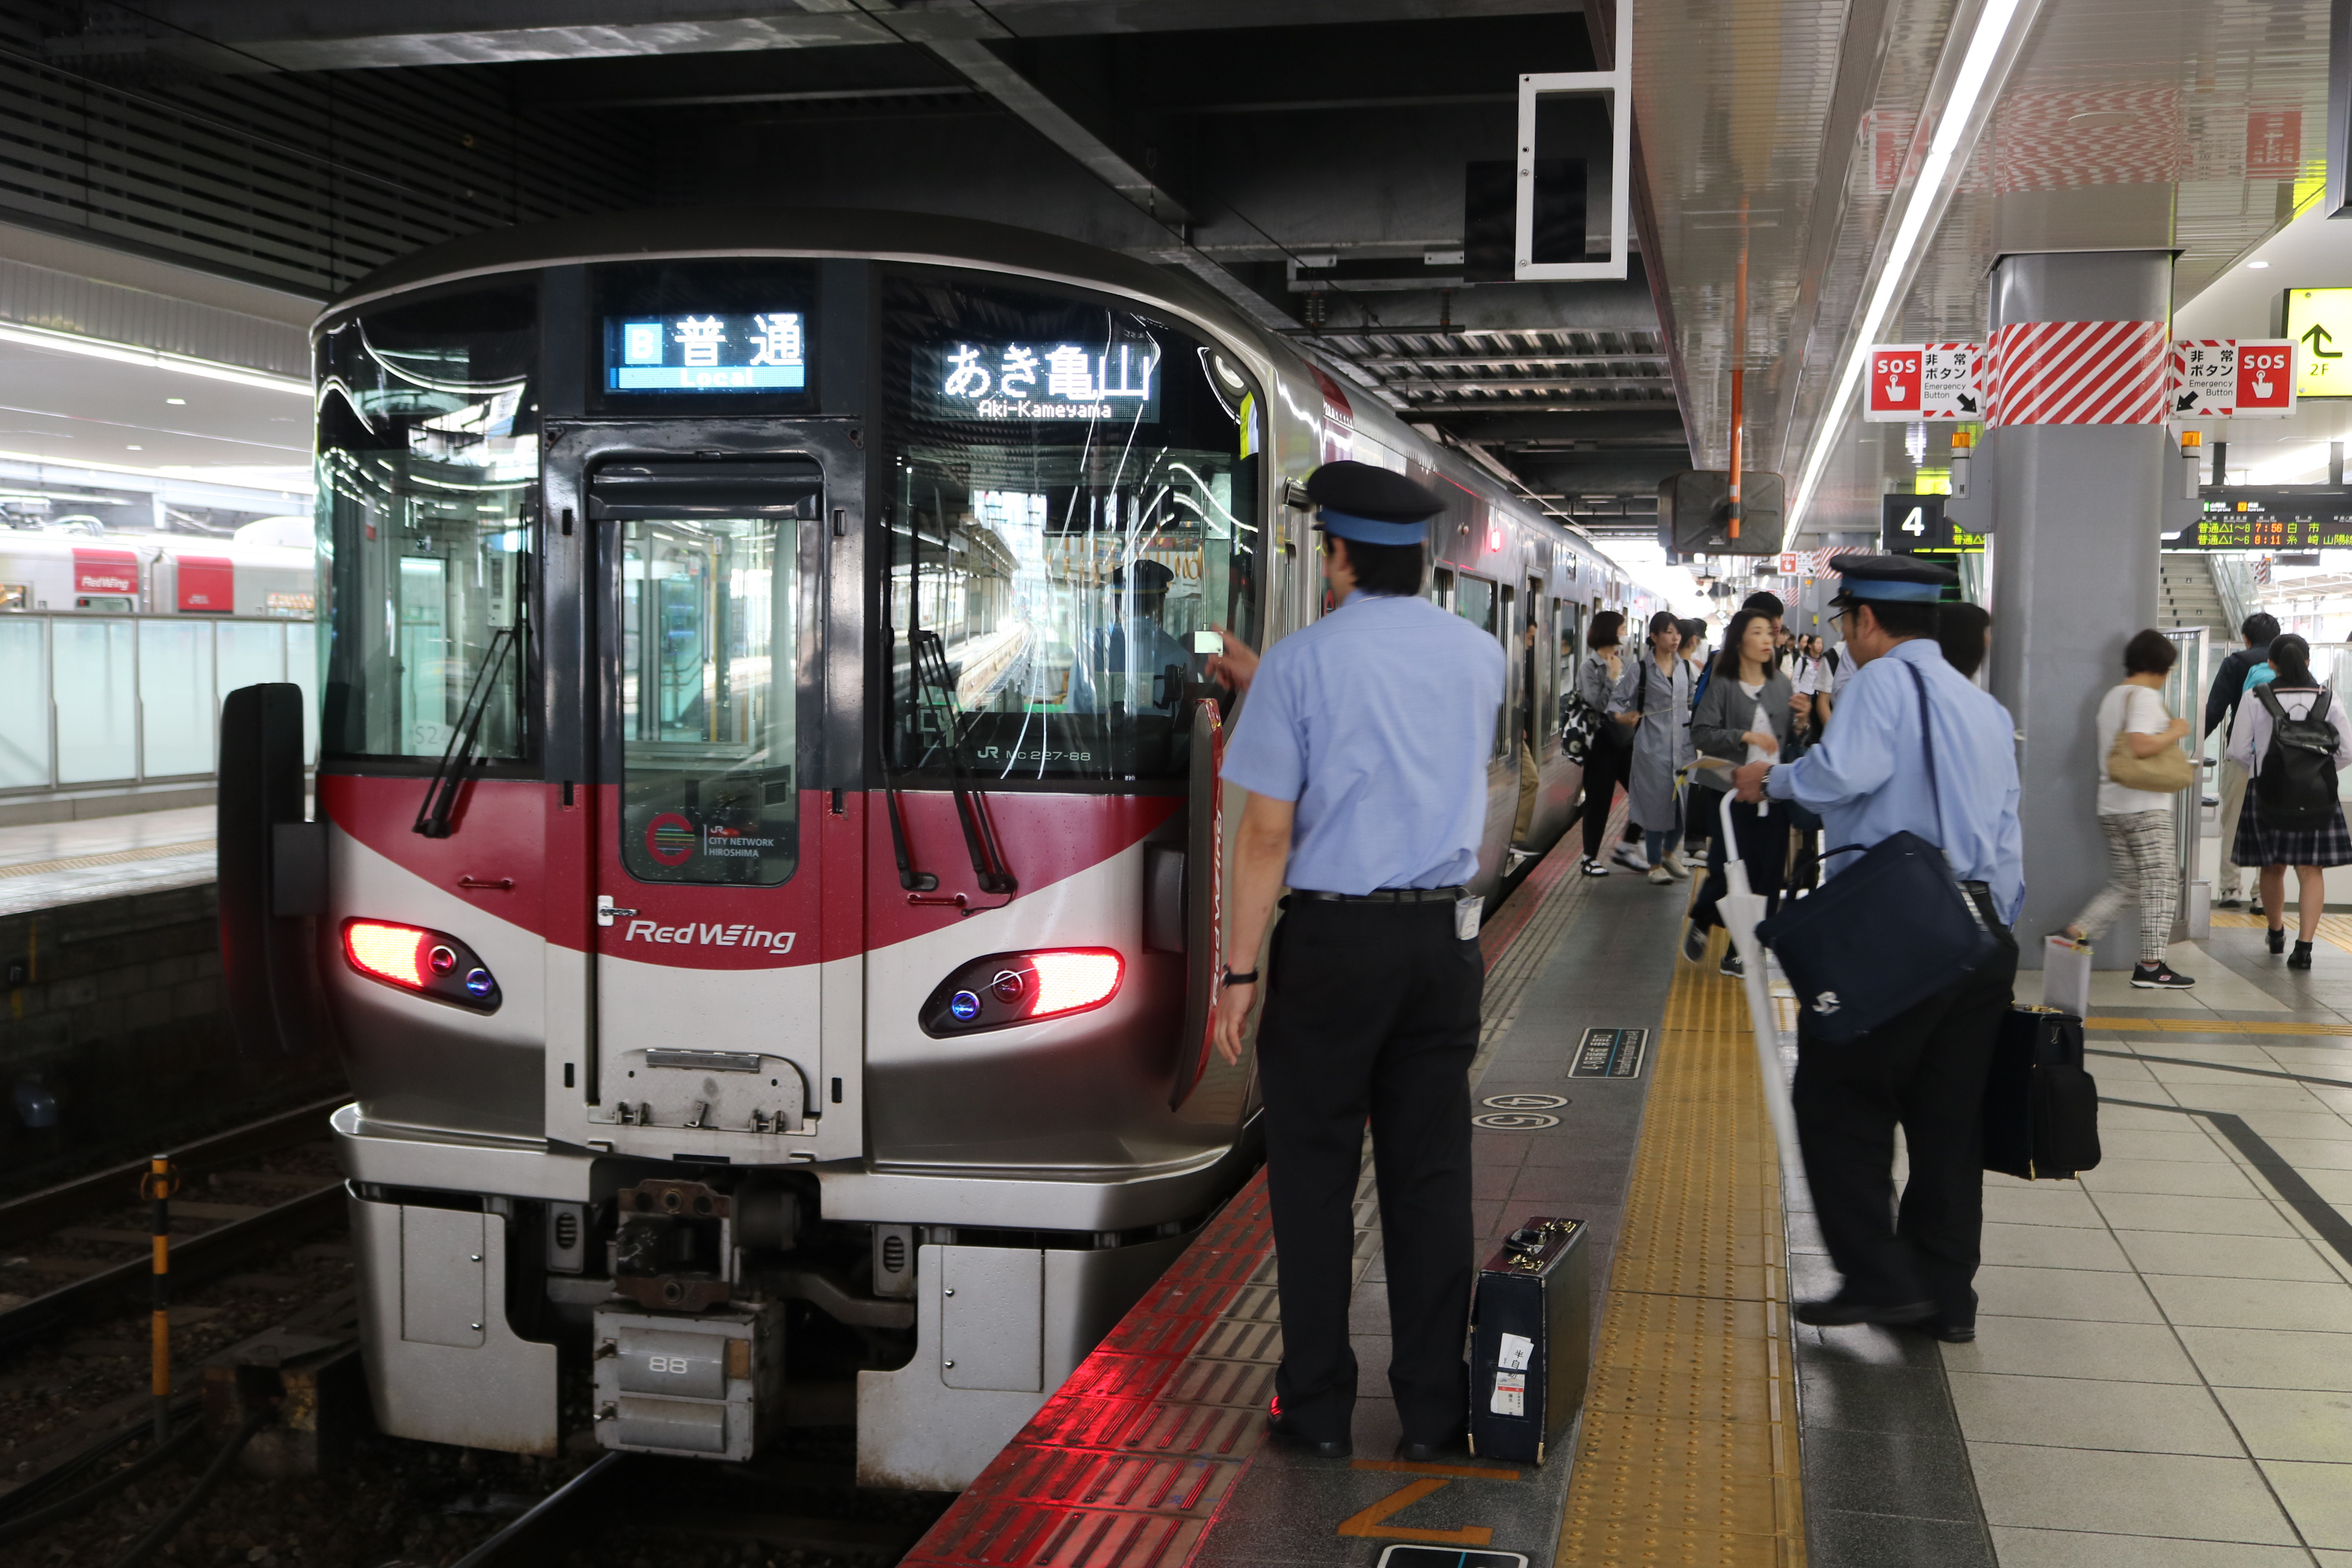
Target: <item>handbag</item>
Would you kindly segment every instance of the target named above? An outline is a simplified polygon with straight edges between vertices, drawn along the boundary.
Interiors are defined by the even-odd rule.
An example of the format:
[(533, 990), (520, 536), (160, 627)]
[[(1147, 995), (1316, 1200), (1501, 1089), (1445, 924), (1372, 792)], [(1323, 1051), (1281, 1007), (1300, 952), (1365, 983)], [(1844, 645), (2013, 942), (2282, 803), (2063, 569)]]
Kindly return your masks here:
[(2099, 1164), (2102, 1153), (2097, 1131), (2097, 1086), (2084, 1066), (2083, 1022), (2081, 1016), (2053, 1007), (2014, 1006), (2002, 1020), (1988, 1077), (1983, 1104), (1983, 1168), (2027, 1180), (2068, 1178)]
[[(1861, 858), (1758, 926), (1758, 935), (1780, 962), (1813, 1035), (1832, 1044), (1852, 1040), (1964, 979), (1992, 958), (1999, 942), (1958, 879), (1939, 846), (1906, 830), (1865, 849), (1853, 845), (1833, 847), (1823, 856), (1859, 853)], [(1917, 668), (1906, 664), (1918, 692), (1925, 762), (1937, 824), (1941, 823), (1940, 792), (1933, 752), (1931, 718), (1924, 679)]]
[(2119, 728), (2106, 760), (2107, 780), (2124, 788), (2154, 793), (2176, 793), (2188, 788), (2197, 778), (2197, 769), (2186, 752), (2176, 742), (2165, 745), (2150, 757), (2140, 757), (2128, 745), (2129, 731)]

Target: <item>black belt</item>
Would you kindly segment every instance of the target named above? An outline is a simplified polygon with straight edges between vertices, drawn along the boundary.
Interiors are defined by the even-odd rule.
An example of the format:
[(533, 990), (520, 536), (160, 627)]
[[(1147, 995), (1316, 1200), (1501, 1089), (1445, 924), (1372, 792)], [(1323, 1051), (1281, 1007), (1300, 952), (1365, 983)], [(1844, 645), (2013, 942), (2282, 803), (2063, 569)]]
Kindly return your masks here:
[(1958, 885), (1975, 904), (1989, 928), (2005, 931), (2010, 928), (2000, 918), (1988, 883), (1980, 880), (1964, 880)]
[(1433, 889), (1381, 889), (1361, 895), (1298, 889), (1292, 889), (1288, 897), (1310, 900), (1351, 903), (1391, 904), (1454, 903), (1468, 896), (1469, 889), (1462, 885)]

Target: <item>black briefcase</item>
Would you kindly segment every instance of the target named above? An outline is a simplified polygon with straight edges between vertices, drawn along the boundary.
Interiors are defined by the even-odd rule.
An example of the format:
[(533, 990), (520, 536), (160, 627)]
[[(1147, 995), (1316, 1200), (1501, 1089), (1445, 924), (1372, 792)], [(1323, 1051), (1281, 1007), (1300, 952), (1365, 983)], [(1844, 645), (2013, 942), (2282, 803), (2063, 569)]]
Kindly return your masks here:
[(2097, 1129), (2097, 1089), (2084, 1065), (2083, 1020), (2056, 1008), (2015, 1005), (2002, 1020), (1986, 1087), (1983, 1119), (1983, 1167), (2024, 1179), (2063, 1179), (2096, 1166), (2101, 1157)]
[(1514, 1232), (1479, 1271), (1473, 1307), (1469, 1436), (1474, 1455), (1538, 1465), (1575, 1419), (1584, 1399), (1589, 1374), (1591, 1310), (1587, 1226), (1576, 1219), (1537, 1217)]

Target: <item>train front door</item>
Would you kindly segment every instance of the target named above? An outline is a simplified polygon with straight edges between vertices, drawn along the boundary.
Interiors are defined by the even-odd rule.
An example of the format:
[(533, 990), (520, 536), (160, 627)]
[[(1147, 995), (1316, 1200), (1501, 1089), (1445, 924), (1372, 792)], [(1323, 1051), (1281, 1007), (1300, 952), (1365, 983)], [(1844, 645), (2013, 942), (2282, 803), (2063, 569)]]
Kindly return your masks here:
[(824, 721), (822, 639), (827, 474), (821, 458), (642, 458), (620, 453), (588, 467), (584, 494), (600, 567), (593, 641), (601, 709), (594, 933), (594, 1073), (587, 1120), (618, 1152), (770, 1164), (811, 1156), (845, 1064), (827, 1068), (828, 1026), (856, 1038), (856, 983), (826, 992), (823, 916), (827, 876), (855, 877), (824, 862), (827, 792), (814, 786)]

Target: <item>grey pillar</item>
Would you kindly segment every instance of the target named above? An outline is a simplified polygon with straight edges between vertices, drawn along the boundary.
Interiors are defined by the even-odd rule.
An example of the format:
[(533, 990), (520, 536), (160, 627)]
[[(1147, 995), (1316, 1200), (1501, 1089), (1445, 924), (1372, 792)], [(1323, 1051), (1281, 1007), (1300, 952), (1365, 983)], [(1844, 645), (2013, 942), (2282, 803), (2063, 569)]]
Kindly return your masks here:
[[(2072, 919), (2106, 877), (2106, 854), (2095, 820), (2095, 711), (2102, 695), (2122, 678), (2121, 648), (2135, 632), (2154, 623), (2158, 593), (2165, 442), (2162, 424), (2008, 426), (1991, 432), (1993, 484), (1991, 689), (2016, 721), (2027, 897), (2017, 927), (2023, 963), (2040, 967), (2042, 938)], [(1989, 329), (2023, 322), (2135, 320), (2169, 322), (2170, 252), (2145, 249), (2011, 255), (1995, 265)], [(2128, 966), (2137, 955), (2137, 912), (2128, 910), (2098, 944), (2100, 968)]]

